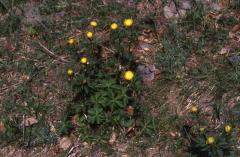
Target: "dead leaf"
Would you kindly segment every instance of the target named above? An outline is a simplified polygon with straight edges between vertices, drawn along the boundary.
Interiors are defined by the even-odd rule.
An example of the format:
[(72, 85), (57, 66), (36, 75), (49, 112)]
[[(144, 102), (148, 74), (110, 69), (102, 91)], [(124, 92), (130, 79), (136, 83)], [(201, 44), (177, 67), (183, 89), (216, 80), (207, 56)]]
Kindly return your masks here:
[(83, 142), (84, 149), (85, 148), (89, 148), (90, 146), (87, 142)]
[(207, 14), (207, 18), (212, 19), (218, 19), (221, 15), (218, 13), (214, 12), (210, 12)]
[(226, 8), (230, 6), (231, 2), (230, 1), (232, 0), (220, 0), (219, 5), (221, 9)]
[(72, 142), (70, 138), (68, 137), (64, 137), (60, 140), (59, 145), (59, 147), (64, 150), (68, 150), (72, 145)]
[(133, 115), (134, 111), (134, 107), (130, 106), (128, 106), (127, 111), (127, 112), (129, 115)]
[(74, 126), (78, 126), (78, 121), (77, 123), (78, 117), (77, 113), (76, 115), (72, 116), (71, 121), (71, 122)]
[(116, 144), (116, 148), (115, 149), (119, 152), (125, 152), (127, 150), (128, 146), (128, 144), (126, 143), (121, 143), (119, 144), (120, 143)]
[(146, 152), (146, 156), (149, 157), (155, 157), (160, 156), (159, 148), (157, 147), (153, 148), (149, 148), (145, 150), (147, 151), (144, 152)]
[(168, 133), (173, 137), (176, 137), (176, 133), (172, 132)]
[(240, 24), (238, 24), (234, 26), (231, 31), (232, 33), (236, 33), (240, 31)]
[(117, 136), (116, 132), (113, 131), (110, 138), (109, 142), (111, 145), (114, 144), (117, 138)]
[(230, 48), (229, 47), (226, 47), (222, 48), (220, 52), (218, 53), (222, 55), (229, 53), (230, 52)]
[(129, 155), (125, 154), (120, 157), (129, 157)]
[(135, 135), (135, 126), (131, 126), (133, 127), (129, 127), (126, 134), (128, 137), (131, 137)]
[(178, 15), (175, 3), (173, 2), (172, 1), (169, 5), (165, 6), (163, 10), (164, 10), (164, 14), (165, 18), (169, 19), (172, 18), (179, 16)]
[(186, 0), (182, 0), (181, 2), (180, 0), (180, 5), (182, 9), (188, 10), (191, 9), (192, 6), (191, 5), (190, 1)]
[(55, 133), (56, 131), (56, 129), (51, 121), (50, 123), (49, 121), (50, 131)]
[(34, 124), (38, 123), (38, 120), (34, 117), (30, 117), (25, 119), (24, 119), (21, 124), (21, 126), (26, 126), (24, 127), (32, 126)]
[(6, 129), (4, 124), (1, 120), (0, 122), (0, 133), (5, 133)]

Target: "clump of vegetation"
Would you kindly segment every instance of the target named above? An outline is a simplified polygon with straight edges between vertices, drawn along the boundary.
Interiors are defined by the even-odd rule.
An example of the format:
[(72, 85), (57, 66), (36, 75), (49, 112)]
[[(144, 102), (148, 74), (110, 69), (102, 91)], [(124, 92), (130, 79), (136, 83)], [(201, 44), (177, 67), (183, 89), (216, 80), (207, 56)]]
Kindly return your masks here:
[[(237, 132), (236, 131), (233, 124), (230, 121), (218, 127), (218, 129), (214, 128), (211, 124), (207, 119), (207, 115), (200, 110), (197, 105), (193, 105), (191, 108), (191, 123), (189, 124), (185, 124), (183, 128), (183, 133), (184, 135), (187, 139), (189, 143), (188, 148), (188, 152), (193, 155), (197, 157), (202, 157), (204, 156), (209, 157), (213, 157), (220, 156), (218, 157), (226, 156), (230, 157), (238, 155), (236, 153), (236, 147), (237, 141), (235, 137)], [(201, 120), (206, 118), (206, 121)]]
[[(139, 119), (143, 119), (140, 99), (141, 93), (141, 80), (136, 71), (137, 65), (133, 55), (130, 51), (131, 43), (133, 43), (138, 34), (138, 31), (132, 18), (123, 19), (123, 24), (112, 22), (108, 29), (110, 31), (108, 39), (110, 41), (101, 42), (101, 37), (96, 37), (98, 24), (96, 20), (89, 23), (91, 30), (86, 32), (82, 38), (78, 39), (74, 37), (70, 37), (67, 42), (69, 45), (69, 53), (71, 53), (73, 57), (72, 65), (69, 65), (67, 72), (67, 76), (70, 84), (73, 90), (76, 94), (73, 102), (67, 112), (70, 113), (60, 126), (62, 133), (67, 133), (72, 128), (71, 125), (65, 125), (72, 116), (77, 115), (78, 119), (78, 125), (82, 126), (79, 133), (92, 134), (101, 128), (101, 132), (111, 131), (112, 127), (119, 128), (141, 127), (141, 125), (135, 123)], [(108, 44), (109, 49), (103, 44)], [(79, 52), (80, 49), (84, 49), (83, 51)], [(85, 132), (81, 132), (83, 128)]]

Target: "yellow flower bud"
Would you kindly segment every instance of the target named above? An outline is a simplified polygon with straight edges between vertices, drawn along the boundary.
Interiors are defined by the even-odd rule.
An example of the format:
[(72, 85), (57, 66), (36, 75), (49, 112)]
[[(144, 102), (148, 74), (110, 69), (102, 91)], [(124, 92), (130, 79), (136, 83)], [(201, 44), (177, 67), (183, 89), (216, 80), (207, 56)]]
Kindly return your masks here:
[(210, 145), (214, 143), (215, 142), (215, 138), (213, 136), (209, 136), (208, 138), (207, 136), (206, 144)]
[(193, 105), (195, 106), (192, 106), (191, 111), (193, 113), (197, 113), (198, 111), (198, 110), (197, 106)]
[(68, 40), (68, 44), (71, 45), (73, 45), (77, 43), (77, 41), (75, 37), (70, 37)]
[(227, 133), (231, 133), (232, 131), (232, 127), (230, 125), (226, 125), (224, 128), (225, 132)]
[(200, 127), (199, 130), (200, 132), (204, 132), (205, 130), (205, 128), (204, 127)]
[(67, 71), (67, 75), (70, 77), (74, 75), (74, 72), (70, 67)]

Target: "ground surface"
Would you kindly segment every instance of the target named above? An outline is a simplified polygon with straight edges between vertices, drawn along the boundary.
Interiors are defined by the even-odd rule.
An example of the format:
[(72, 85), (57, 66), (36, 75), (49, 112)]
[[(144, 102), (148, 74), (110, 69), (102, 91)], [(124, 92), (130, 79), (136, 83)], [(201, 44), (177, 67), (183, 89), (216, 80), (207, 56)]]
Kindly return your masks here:
[[(218, 2), (203, 0), (196, 4), (187, 0), (182, 1), (140, 0), (118, 0), (113, 2), (109, 0), (73, 0), (67, 1), (63, 0), (57, 1), (48, 0), (36, 1), (11, 1), (1, 0), (0, 5), (0, 121), (0, 133), (6, 132), (12, 126), (21, 124), (28, 117), (37, 117), (41, 129), (37, 130), (36, 138), (30, 139), (24, 135), (15, 135), (14, 129), (0, 139), (0, 156), (9, 157), (40, 157), (67, 156), (71, 157), (84, 156), (99, 157), (103, 156), (136, 157), (174, 157), (184, 156), (186, 151), (185, 142), (181, 130), (184, 124), (191, 125), (192, 121), (188, 111), (194, 103), (206, 114), (205, 120), (210, 122), (208, 128), (218, 128), (223, 124), (230, 121), (236, 126), (235, 137), (239, 141), (239, 124), (234, 122), (239, 120), (232, 113), (240, 104), (240, 61), (239, 57), (240, 51), (240, 2), (223, 0)], [(68, 37), (73, 36), (78, 37), (83, 35), (88, 24), (93, 19), (111, 21), (128, 16), (126, 12), (136, 10), (136, 16), (132, 17), (141, 30), (138, 40), (132, 46), (131, 51), (142, 66), (139, 72), (150, 69), (150, 73), (142, 73), (144, 88), (142, 96), (143, 104), (147, 111), (156, 120), (157, 132), (149, 136), (142, 136), (141, 131), (129, 136), (115, 135), (115, 132), (109, 133), (111, 142), (104, 140), (100, 145), (96, 142), (80, 141), (78, 129), (73, 130), (64, 142), (58, 130), (58, 125), (74, 95), (68, 84), (68, 79), (65, 75), (67, 62), (71, 56), (65, 52)], [(106, 37), (107, 31), (99, 31), (98, 37)], [(1, 122), (11, 121), (11, 125), (6, 126)], [(116, 3), (116, 8), (111, 8), (112, 3)], [(106, 26), (99, 21), (101, 27), (106, 28)], [(52, 56), (44, 47), (54, 53)]]

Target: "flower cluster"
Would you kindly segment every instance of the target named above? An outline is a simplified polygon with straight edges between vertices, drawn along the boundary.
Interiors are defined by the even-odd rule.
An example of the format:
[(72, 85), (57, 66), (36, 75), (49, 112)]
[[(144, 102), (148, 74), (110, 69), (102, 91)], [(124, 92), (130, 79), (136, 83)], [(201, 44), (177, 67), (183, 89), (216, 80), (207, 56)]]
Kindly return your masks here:
[[(208, 126), (212, 126), (206, 123), (208, 122), (206, 122), (201, 120), (201, 118), (205, 115), (201, 111), (197, 104), (192, 104), (192, 108), (191, 106), (189, 113), (190, 111), (192, 118), (193, 121), (190, 123), (193, 123), (191, 127), (193, 129), (189, 130), (190, 143), (191, 143), (190, 147), (198, 148), (199, 149), (201, 153), (206, 153), (213, 154), (217, 156), (222, 153), (226, 153), (224, 151), (228, 150), (230, 151), (232, 146), (234, 145), (233, 143), (232, 136), (231, 136), (233, 132), (233, 125), (229, 124), (225, 124), (218, 132), (216, 129), (211, 129), (211, 127), (205, 127)], [(196, 131), (196, 128), (198, 128), (198, 131)]]
[[(123, 73), (123, 79), (127, 81), (130, 81), (134, 79), (134, 72), (130, 70), (128, 70)], [(133, 19), (129, 18), (125, 19), (124, 18), (123, 25), (125, 28), (129, 28), (133, 26), (134, 22)], [(74, 37), (70, 37), (67, 42), (70, 46), (77, 44), (77, 39)], [(93, 40), (94, 36), (94, 32), (90, 31), (88, 31), (84, 34), (86, 34), (87, 39), (92, 40)], [(115, 30), (119, 28), (118, 24), (115, 22), (114, 22), (110, 25), (110, 29), (113, 30)], [(83, 57), (81, 58), (80, 59), (80, 63), (83, 64), (88, 64), (89, 62), (88, 63), (88, 59), (87, 57)], [(67, 75), (70, 77), (71, 77), (75, 74), (74, 73), (73, 69), (69, 68), (67, 71)], [(89, 24), (90, 26), (94, 28), (98, 26), (98, 25), (97, 21), (91, 21)]]

